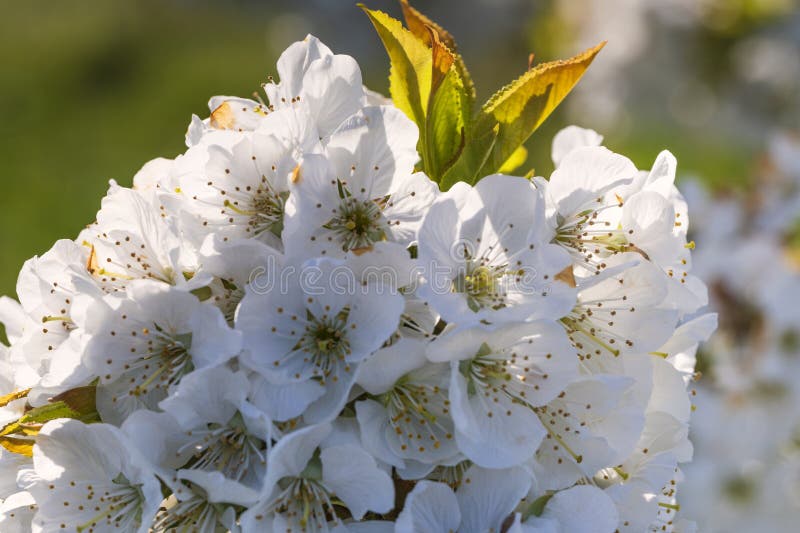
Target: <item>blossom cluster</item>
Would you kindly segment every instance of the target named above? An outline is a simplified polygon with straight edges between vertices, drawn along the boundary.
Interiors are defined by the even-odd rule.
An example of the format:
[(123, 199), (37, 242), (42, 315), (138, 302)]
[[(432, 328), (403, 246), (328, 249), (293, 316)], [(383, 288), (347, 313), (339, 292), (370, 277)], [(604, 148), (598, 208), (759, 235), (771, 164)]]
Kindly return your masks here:
[[(793, 531), (800, 516), (800, 396), (798, 385), (800, 354), (800, 263), (791, 246), (800, 218), (800, 144), (787, 133), (773, 136), (764, 165), (759, 168), (745, 195), (714, 196), (695, 183), (687, 183), (686, 194), (695, 227), (694, 235), (705, 244), (695, 256), (694, 269), (709, 281), (710, 307), (719, 314), (719, 328), (703, 348), (698, 369), (704, 375), (697, 385), (692, 438), (697, 450), (687, 472), (685, 511), (697, 517), (702, 530), (711, 533), (726, 532)], [(714, 221), (714, 230), (706, 225)]]
[[(663, 151), (648, 171), (604, 147), (597, 133), (570, 126), (553, 139), (554, 173), (547, 179), (494, 174), (444, 190), (415, 167), (419, 160), (417, 126), (388, 100), (364, 88), (358, 63), (309, 37), (288, 47), (277, 63), (278, 78), (263, 85), (267, 101), (215, 96), (209, 118), (191, 120), (184, 155), (147, 162), (128, 189), (112, 182), (94, 224), (25, 264), (18, 280), (18, 302), (4, 297), (0, 309), (10, 346), (0, 348), (0, 415), (4, 428), (0, 435), (0, 530), (9, 531), (148, 531), (561, 532), (692, 531), (693, 524), (676, 519), (679, 465), (692, 457), (688, 428), (695, 351), (713, 329), (715, 316), (697, 313), (706, 303), (706, 287), (692, 273), (686, 202), (674, 185), (676, 159)], [(94, 405), (89, 411), (77, 406), (88, 390)]]

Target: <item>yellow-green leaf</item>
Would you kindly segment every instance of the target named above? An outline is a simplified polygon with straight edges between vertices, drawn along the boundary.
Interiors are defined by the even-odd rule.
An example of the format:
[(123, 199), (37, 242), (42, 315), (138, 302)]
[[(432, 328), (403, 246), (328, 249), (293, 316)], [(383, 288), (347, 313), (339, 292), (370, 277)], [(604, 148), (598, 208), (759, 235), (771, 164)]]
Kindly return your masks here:
[(496, 143), (500, 128), (498, 124), (495, 127), (482, 135), (469, 139), (460, 156), (447, 170), (440, 182), (440, 186), (441, 190), (446, 191), (456, 183), (460, 181), (464, 181), (468, 183), (474, 183), (479, 178), (478, 173), (484, 166)]
[(522, 514), (523, 519), (527, 519), (531, 516), (535, 516), (538, 517), (542, 515), (545, 507), (551, 498), (552, 498), (553, 494), (546, 494), (534, 500)]
[(432, 87), (426, 120), (424, 136), (426, 145), (425, 153), (426, 157), (425, 169), (433, 180), (438, 182), (447, 169), (452, 165), (459, 156), (465, 145), (465, 131), (469, 118), (468, 98), (461, 77), (455, 66), (455, 56), (440, 39), (433, 27), (428, 29), (431, 35), (433, 62)]
[[(90, 409), (88, 404), (80, 405), (81, 411), (74, 409), (69, 405), (63, 401), (48, 404), (32, 409), (28, 411), (16, 421), (8, 424), (0, 432), (0, 436), (19, 434), (31, 435), (36, 433), (35, 428), (49, 421), (62, 418), (78, 419), (88, 422), (100, 420), (94, 408), (94, 398), (92, 397)], [(82, 401), (76, 403), (84, 403)]]
[(76, 413), (82, 416), (96, 415), (96, 386), (90, 385), (72, 389), (62, 393), (52, 398), (51, 402), (56, 404), (61, 403)]
[(427, 46), (431, 47), (431, 36), (427, 28), (431, 28), (436, 32), (443, 43), (449, 48), (454, 51), (456, 50), (456, 44), (455, 40), (451, 34), (441, 26), (420, 12), (409, 4), (408, 0), (400, 0), (400, 2), (406, 24), (409, 30), (418, 37), (424, 41)]
[(601, 43), (568, 60), (548, 62), (532, 68), (519, 78), (499, 91), (483, 106), (476, 120), (475, 127), (478, 133), (488, 131), (499, 125), (500, 127), (497, 140), (484, 168), (479, 172), (480, 176), (496, 172), (544, 121), (574, 87), (605, 43)]
[(390, 92), (395, 104), (418, 125), (420, 134), (418, 149), (422, 159), (422, 168), (431, 179), (438, 182), (446, 171), (458, 158), (465, 145), (465, 133), (471, 114), (471, 98), (456, 65), (456, 56), (442, 40), (436, 28), (426, 24), (419, 18), (414, 18), (414, 28), (423, 34), (419, 35), (404, 28), (400, 22), (379, 11), (368, 10), (362, 6), (375, 27), (390, 57)]
[(19, 399), (26, 398), (31, 389), (26, 389), (24, 390), (16, 391), (6, 395), (0, 396), (0, 407), (4, 407), (10, 403)]
[(458, 52), (457, 44), (453, 36), (441, 26), (413, 7), (409, 5), (408, 0), (400, 0), (401, 5), (408, 30), (424, 41), (427, 46), (433, 47), (430, 28), (436, 33), (443, 43), (447, 46), (454, 56), (454, 61), (464, 87), (468, 102), (467, 106), (470, 116), (474, 105), (475, 95), (475, 90), (474, 85), (462, 57)]
[(62, 418), (76, 419), (86, 423), (100, 422), (100, 418), (96, 410), (96, 386), (90, 385), (69, 390), (54, 397), (45, 405), (27, 410), (19, 419), (8, 424), (0, 430), (0, 445), (12, 452), (24, 455), (31, 455), (35, 438), (41, 428), (46, 422)]
[(33, 456), (33, 446), (35, 442), (33, 439), (26, 438), (6, 437), (0, 437), (0, 446), (13, 453), (29, 457)]
[(430, 35), (430, 45), (432, 57), (432, 69), (431, 88), (430, 92), (431, 96), (439, 89), (450, 71), (455, 59), (455, 57), (448, 47), (442, 42), (439, 36), (433, 28), (427, 28)]
[(24, 425), (39, 424), (43, 424), (51, 420), (62, 418), (77, 418), (82, 414), (73, 410), (62, 401), (57, 403), (50, 403), (40, 407), (35, 408), (29, 411), (19, 419), (20, 426)]
[(430, 49), (424, 41), (403, 27), (401, 22), (378, 10), (370, 10), (359, 4), (371, 21), (385, 47), (390, 58), (390, 93), (395, 105), (404, 112), (421, 128), (424, 124), (431, 87), (433, 58)]
[(528, 150), (523, 146), (519, 146), (503, 164), (498, 171), (500, 173), (507, 174), (511, 174), (526, 162), (528, 155)]

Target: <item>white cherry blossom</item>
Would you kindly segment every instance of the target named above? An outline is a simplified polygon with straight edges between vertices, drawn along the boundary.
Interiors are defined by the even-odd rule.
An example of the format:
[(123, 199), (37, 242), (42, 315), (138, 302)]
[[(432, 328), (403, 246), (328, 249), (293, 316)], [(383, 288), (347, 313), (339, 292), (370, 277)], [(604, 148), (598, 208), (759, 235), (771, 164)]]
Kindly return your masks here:
[(574, 293), (568, 285), (558, 280), (557, 276), (570, 265), (570, 257), (558, 247), (540, 239), (530, 230), (544, 224), (543, 201), (535, 188), (526, 179), (493, 174), (481, 180), (474, 188), (459, 182), (436, 201), (424, 218), (419, 234), (419, 258), (426, 275), (425, 283), (420, 289), (420, 295), (438, 309), (444, 320), (459, 325), (471, 325), (482, 321), (491, 323), (564, 316), (574, 304)]
[(293, 192), (286, 207), (288, 214), (285, 237), (287, 255), (301, 258), (325, 256), (342, 257), (349, 252), (358, 254), (369, 250), (378, 242), (386, 240), (406, 247), (413, 242), (424, 212), (437, 196), (438, 187), (423, 174), (412, 171), (418, 157), (416, 151), (418, 132), (416, 126), (395, 107), (366, 107), (343, 124), (331, 137), (325, 147), (325, 156), (305, 157), (293, 178)]
[[(697, 526), (680, 515), (683, 471), (693, 452), (688, 429), (694, 401), (710, 407), (699, 415), (698, 443), (732, 448), (735, 465), (720, 473), (701, 463), (711, 488), (734, 472), (735, 487), (786, 487), (799, 470), (792, 406), (800, 396), (788, 355), (800, 326), (797, 277), (781, 256), (785, 235), (754, 234), (731, 247), (743, 228), (786, 228), (786, 209), (772, 217), (753, 216), (733, 203), (708, 208), (695, 222), (694, 237), (709, 244), (706, 252), (693, 257), (686, 201), (675, 185), (677, 160), (665, 150), (645, 172), (603, 146), (601, 134), (572, 125), (556, 135), (551, 148), (555, 169), (549, 180), (496, 174), (475, 177), (474, 184), (434, 181), (421, 171), (443, 122), (417, 124), (391, 83), (398, 105), (364, 87), (360, 68), (352, 56), (338, 55), (311, 35), (287, 48), (263, 88), (265, 97), (213, 96), (208, 119), (192, 116), (184, 154), (149, 161), (134, 175), (131, 189), (112, 181), (93, 224), (22, 265), (15, 299), (0, 297), (0, 317), (8, 342), (0, 345), (0, 529), (3, 533), (79, 531), (242, 533), (589, 533), (694, 532)], [(717, 315), (701, 310), (707, 299), (703, 276), (714, 278), (713, 307), (726, 331), (711, 342), (723, 358), (712, 366), (716, 386), (735, 391), (744, 415), (735, 419), (704, 390), (695, 397), (699, 345), (717, 328)], [(750, 458), (780, 445), (791, 468), (754, 464)], [(467, 123), (461, 162), (482, 166)], [(743, 318), (727, 316), (721, 299), (740, 305)], [(446, 101), (432, 99), (423, 110), (430, 119)], [(755, 365), (740, 367), (751, 350), (765, 354)], [(766, 407), (753, 398), (759, 390), (774, 400)], [(712, 203), (690, 187), (689, 200)], [(713, 499), (726, 517), (739, 515)], [(776, 510), (762, 497), (753, 505)], [(503, 144), (514, 134), (490, 139)]]
[(506, 326), (493, 331), (478, 327), (449, 334), (431, 344), (428, 350), (428, 357), (435, 361), (451, 361), (450, 396), (452, 414), (455, 424), (458, 447), (468, 458), (477, 464), (488, 468), (504, 468), (520, 464), (532, 456), (549, 430), (540, 419), (538, 411), (555, 398), (577, 375), (577, 358), (562, 329), (550, 322), (532, 322)]
[(378, 467), (374, 459), (359, 447), (351, 444), (335, 444), (327, 447), (324, 441), (332, 433), (330, 424), (320, 424), (299, 430), (285, 437), (270, 452), (268, 460), (270, 467), (261, 497), (242, 517), (242, 526), (245, 531), (270, 531), (302, 530), (325, 532), (334, 530), (335, 525), (342, 523), (335, 514), (334, 501), (341, 501), (348, 507), (354, 519), (359, 520), (369, 511), (384, 513), (393, 508), (394, 490), (390, 476)]
[[(401, 295), (388, 293), (377, 286), (356, 284), (345, 264), (323, 261), (315, 265), (307, 265), (320, 274), (313, 285), (298, 279), (285, 291), (275, 289), (263, 295), (252, 289), (243, 300), (236, 317), (236, 328), (243, 332), (244, 352), (240, 358), (242, 364), (262, 375), (268, 382), (281, 386), (264, 390), (273, 396), (271, 417), (279, 422), (304, 414), (309, 421), (321, 421), (335, 416), (342, 407), (354, 382), (359, 363), (374, 353), (397, 329), (404, 303)], [(339, 285), (338, 274), (343, 274), (346, 285)]]
[(216, 307), (202, 303), (192, 294), (155, 281), (141, 280), (129, 285), (126, 299), (112, 294), (100, 299), (88, 299), (81, 302), (83, 308), (76, 320), (86, 337), (83, 362), (90, 372), (100, 380), (98, 388), (98, 409), (105, 420), (119, 424), (134, 411), (141, 408), (156, 409), (159, 402), (169, 394), (169, 390), (194, 369), (220, 365), (239, 353), (241, 346), (241, 334), (229, 328), (221, 312)]
[(532, 482), (531, 474), (522, 469), (496, 469), (490, 470), (477, 467), (472, 467), (464, 473), (464, 478), (455, 492), (447, 484), (421, 480), (407, 497), (404, 508), (398, 517), (395, 530), (398, 533), (469, 533), (481, 531), (502, 531), (514, 522), (514, 511), (527, 494)]
[(116, 428), (103, 424), (86, 425), (75, 420), (60, 420), (47, 423), (39, 434), (34, 449), (34, 465), (27, 490), (34, 496), (38, 509), (34, 518), (34, 531), (48, 532), (53, 531), (94, 529), (98, 531), (122, 530), (143, 533), (147, 532), (161, 502), (160, 484), (149, 464)]
[(611, 533), (617, 531), (619, 518), (611, 500), (600, 489), (587, 485), (577, 485), (571, 488), (557, 492), (548, 498), (540, 516), (530, 517), (520, 524), (516, 524), (508, 531), (512, 533)]
[(126, 420), (123, 428), (156, 465), (166, 469), (186, 467), (207, 472), (219, 472), (227, 479), (238, 482), (254, 491), (259, 490), (263, 482), (268, 444), (272, 442), (274, 434), (271, 422), (264, 413), (248, 401), (250, 383), (243, 371), (235, 373), (224, 367), (214, 367), (195, 371), (187, 375), (159, 405), (164, 413), (156, 413), (142, 410), (135, 413)]
[(202, 172), (186, 174), (180, 180), (179, 206), (189, 211), (185, 223), (201, 243), (205, 235), (217, 235), (226, 241), (237, 238), (256, 238), (276, 249), (282, 249), (281, 236), (284, 225), (285, 204), (289, 196), (289, 182), (297, 164), (292, 156), (291, 148), (273, 133), (257, 131), (245, 135), (232, 146), (214, 144), (208, 147), (208, 160)]
[(4, 532), (13, 533), (26, 533), (32, 530), (32, 526), (33, 518), (36, 512), (37, 506), (33, 495), (26, 491), (20, 491), (10, 495), (4, 499), (0, 505), (0, 527)]
[(442, 363), (430, 364), (425, 356), (426, 342), (410, 339), (402, 339), (396, 343), (379, 351), (360, 366), (357, 381), (372, 397), (356, 403), (356, 410), (365, 449), (380, 459), (399, 468), (406, 468), (406, 461), (436, 464), (460, 455), (455, 440), (455, 431), (450, 410), (449, 390), (450, 366)]

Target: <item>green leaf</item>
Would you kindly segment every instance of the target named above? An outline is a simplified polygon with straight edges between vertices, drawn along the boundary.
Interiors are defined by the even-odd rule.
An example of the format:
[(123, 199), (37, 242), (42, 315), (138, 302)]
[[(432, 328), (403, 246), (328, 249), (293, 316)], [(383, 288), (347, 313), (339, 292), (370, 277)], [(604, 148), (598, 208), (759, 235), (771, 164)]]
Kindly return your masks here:
[(38, 434), (38, 427), (51, 420), (62, 418), (78, 418), (79, 414), (71, 409), (64, 402), (60, 402), (56, 404), (47, 404), (41, 407), (30, 410), (16, 421), (6, 425), (0, 433), (0, 437), (22, 434), (28, 436)]
[(578, 82), (605, 43), (601, 43), (568, 60), (548, 62), (534, 67), (519, 78), (496, 93), (481, 109), (475, 122), (476, 135), (489, 131), (499, 125), (497, 140), (484, 166), (479, 173), (480, 177), (497, 172), (514, 153), (546, 119)]
[(26, 390), (16, 391), (6, 395), (0, 396), (0, 407), (4, 407), (13, 401), (27, 397), (27, 396), (31, 389), (24, 389)]
[(503, 164), (498, 170), (499, 173), (508, 174), (512, 173), (524, 164), (528, 156), (528, 150), (523, 146), (519, 146)]
[(484, 166), (493, 150), (497, 140), (500, 129), (499, 125), (495, 125), (495, 127), (488, 132), (478, 137), (468, 140), (466, 145), (459, 158), (445, 173), (440, 182), (440, 188), (444, 191), (448, 189), (458, 182), (463, 181), (470, 183), (476, 182), (479, 177), (478, 173)]
[(395, 104), (418, 125), (420, 135), (418, 150), (422, 159), (422, 168), (432, 180), (439, 182), (447, 170), (459, 157), (466, 144), (466, 132), (469, 122), (474, 99), (470, 88), (466, 86), (457, 64), (458, 59), (441, 36), (439, 30), (445, 33), (447, 42), (453, 43), (452, 37), (439, 27), (411, 8), (406, 3), (404, 7), (407, 11), (413, 32), (404, 28), (400, 22), (379, 11), (372, 11), (361, 6), (374, 25), (390, 57), (390, 92)]
[(22, 425), (43, 424), (49, 421), (61, 418), (76, 418), (81, 415), (72, 409), (64, 402), (58, 402), (56, 403), (49, 403), (43, 406), (33, 409), (29, 411), (19, 419), (18, 423)]
[(531, 503), (529, 507), (522, 513), (522, 520), (525, 520), (531, 516), (540, 517), (542, 514), (546, 505), (549, 501), (552, 498), (553, 494), (546, 494), (536, 499), (536, 500)]
[(430, 178), (438, 182), (447, 170), (459, 157), (465, 146), (466, 130), (470, 115), (468, 96), (463, 82), (459, 73), (455, 66), (455, 56), (445, 45), (433, 29), (429, 28), (432, 39), (433, 68), (432, 87), (426, 120), (425, 142), (427, 146), (428, 161), (425, 166)]
[(6, 437), (0, 437), (0, 446), (13, 453), (29, 457), (32, 457), (33, 453), (33, 446), (35, 442), (33, 439), (28, 438)]
[(390, 84), (390, 93), (394, 104), (418, 125), (424, 125), (431, 87), (433, 59), (431, 51), (422, 40), (403, 27), (401, 22), (378, 10), (369, 10), (364, 5), (359, 4), (371, 21), (383, 43), (390, 58), (391, 65), (389, 78)]
[(67, 391), (51, 399), (50, 403), (29, 410), (17, 420), (6, 425), (0, 432), (0, 446), (14, 453), (30, 456), (36, 436), (41, 428), (46, 422), (62, 418), (76, 419), (86, 423), (100, 422), (100, 418), (97, 412), (95, 403), (96, 391), (96, 386), (86, 386)]
[(483, 176), (500, 171), (512, 172), (525, 162), (528, 152), (521, 146), (560, 103), (581, 77), (604, 43), (568, 60), (546, 63), (533, 68), (494, 95), (483, 107), (473, 121), (474, 87), (461, 58), (456, 51), (456, 44), (452, 35), (408, 4), (408, 0), (400, 0), (408, 30), (399, 21), (380, 11), (374, 11), (360, 5), (372, 22), (388, 53), (390, 60), (390, 92), (396, 106), (416, 123), (420, 132), (418, 147), (422, 160), (422, 170), (444, 190), (459, 181), (474, 183)]
[(67, 391), (52, 398), (51, 402), (56, 403), (62, 403), (75, 412), (83, 419), (89, 417), (99, 417), (96, 408), (96, 385), (87, 385), (89, 386), (78, 387)]
[(474, 85), (462, 57), (458, 52), (457, 44), (452, 34), (410, 5), (407, 0), (400, 0), (405, 21), (409, 31), (424, 41), (427, 46), (432, 47), (431, 33), (430, 29), (434, 30), (443, 43), (447, 46), (454, 56), (454, 63), (464, 86), (468, 112), (471, 117), (476, 95)]

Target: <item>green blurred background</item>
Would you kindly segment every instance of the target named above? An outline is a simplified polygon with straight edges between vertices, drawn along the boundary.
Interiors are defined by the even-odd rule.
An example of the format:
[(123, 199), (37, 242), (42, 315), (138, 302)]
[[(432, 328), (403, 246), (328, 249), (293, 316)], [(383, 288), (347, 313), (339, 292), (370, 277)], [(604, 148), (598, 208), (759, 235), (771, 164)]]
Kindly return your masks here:
[[(134, 173), (148, 160), (160, 156), (173, 157), (184, 149), (183, 136), (192, 114), (207, 116), (206, 100), (215, 93), (248, 96), (271, 74), (281, 49), (313, 32), (337, 52), (353, 55), (361, 64), (366, 84), (382, 93), (387, 91), (388, 60), (367, 19), (351, 0), (216, 2), (153, 0), (78, 0), (13, 2), (0, 0), (0, 105), (4, 111), (0, 125), (0, 228), (0, 293), (12, 293), (22, 261), (47, 250), (57, 238), (73, 238), (85, 224), (91, 222), (110, 178), (128, 186)], [(717, 188), (744, 187), (766, 139), (775, 128), (796, 128), (800, 122), (797, 93), (800, 83), (800, 20), (796, 3), (790, 0), (525, 0), (412, 1), (456, 36), (483, 99), (526, 69), (529, 52), (535, 52), (537, 62), (569, 56), (600, 40), (610, 41), (579, 89), (531, 140), (529, 165), (545, 176), (550, 171), (549, 146), (554, 131), (570, 123), (594, 127), (606, 135), (607, 145), (630, 156), (641, 167), (647, 167), (662, 147), (676, 152), (682, 173), (699, 175)], [(369, 6), (400, 14), (395, 1), (367, 0)]]

